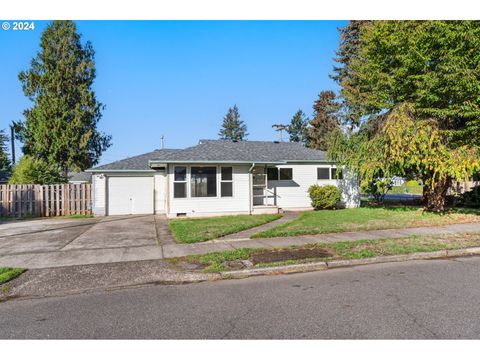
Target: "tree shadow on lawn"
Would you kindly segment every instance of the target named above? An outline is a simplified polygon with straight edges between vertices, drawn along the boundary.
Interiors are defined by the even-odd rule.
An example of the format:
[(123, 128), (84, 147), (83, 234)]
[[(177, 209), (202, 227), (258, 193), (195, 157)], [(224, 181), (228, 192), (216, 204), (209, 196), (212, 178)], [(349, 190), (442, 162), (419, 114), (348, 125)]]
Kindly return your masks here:
[(379, 209), (394, 212), (406, 212), (422, 210), (423, 213), (436, 214), (440, 216), (445, 215), (455, 214), (468, 215), (480, 215), (480, 209), (474, 208), (458, 207), (454, 207), (448, 208), (442, 212), (435, 212), (429, 211), (423, 207), (425, 206), (420, 205), (394, 204), (384, 204), (362, 203), (360, 208)]

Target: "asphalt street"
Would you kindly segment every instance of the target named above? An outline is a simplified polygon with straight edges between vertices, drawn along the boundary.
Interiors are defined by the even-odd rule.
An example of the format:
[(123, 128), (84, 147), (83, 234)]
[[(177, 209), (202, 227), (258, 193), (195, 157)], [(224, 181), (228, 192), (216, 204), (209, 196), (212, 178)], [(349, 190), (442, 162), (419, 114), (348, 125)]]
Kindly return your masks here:
[(88, 293), (71, 296), (34, 299), (13, 299), (0, 304), (0, 338), (65, 338), (76, 339), (80, 338), (213, 339), (229, 338), (241, 339), (363, 339), (480, 338), (480, 257), (443, 260), (417, 261), (363, 266), (300, 274), (250, 278), (241, 280), (230, 280), (183, 285), (154, 285), (104, 292)]

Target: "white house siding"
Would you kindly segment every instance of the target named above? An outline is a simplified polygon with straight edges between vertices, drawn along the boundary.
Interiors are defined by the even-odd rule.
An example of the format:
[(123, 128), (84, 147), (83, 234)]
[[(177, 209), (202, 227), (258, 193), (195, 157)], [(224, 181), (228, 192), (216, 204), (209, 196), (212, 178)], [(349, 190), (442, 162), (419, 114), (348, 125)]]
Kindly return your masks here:
[(329, 180), (317, 180), (317, 168), (322, 167), (326, 167), (330, 169), (333, 165), (322, 163), (317, 163), (313, 164), (307, 163), (288, 163), (290, 164), (276, 166), (279, 168), (292, 168), (293, 174), (293, 180), (268, 181), (268, 188), (276, 194), (276, 205), (283, 209), (311, 209), (311, 201), (308, 192), (308, 188), (312, 185), (316, 184), (321, 185), (332, 185), (339, 186), (343, 191), (342, 199), (346, 207), (357, 207), (355, 194), (358, 192), (355, 184), (355, 180), (346, 179), (342, 180), (333, 179)]
[[(179, 214), (184, 214), (188, 216), (207, 216), (231, 214), (250, 214), (250, 184), (249, 179), (250, 177), (248, 165), (210, 164), (196, 164), (192, 166), (217, 166), (217, 197), (200, 197), (192, 198), (190, 192), (190, 165), (177, 164), (179, 165), (170, 164), (168, 167), (168, 191), (169, 193), (168, 216), (173, 218)], [(173, 174), (174, 166), (187, 166), (187, 198), (173, 198), (173, 182), (174, 178)], [(220, 166), (233, 166), (233, 197), (220, 197)]]
[(106, 179), (104, 175), (99, 174), (92, 176), (93, 198), (93, 213), (98, 216), (104, 216), (106, 213)]
[(165, 213), (165, 202), (166, 182), (165, 184), (166, 175), (164, 171), (160, 171), (160, 172), (154, 174), (154, 185), (155, 207), (155, 213)]

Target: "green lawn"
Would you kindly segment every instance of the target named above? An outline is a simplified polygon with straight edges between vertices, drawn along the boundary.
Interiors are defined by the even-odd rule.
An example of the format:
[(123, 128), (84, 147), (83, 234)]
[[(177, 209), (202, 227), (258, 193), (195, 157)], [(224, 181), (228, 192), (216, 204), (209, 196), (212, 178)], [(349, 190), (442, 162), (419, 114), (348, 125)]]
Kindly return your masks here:
[(205, 218), (191, 218), (170, 220), (169, 225), (175, 239), (180, 243), (193, 243), (205, 241), (213, 239), (264, 224), (280, 218), (282, 215), (274, 214), (275, 215), (268, 214), (264, 215), (246, 215), (228, 216)]
[(391, 190), (390, 189), (389, 194), (411, 194), (422, 195), (423, 193), (423, 189), (422, 185), (417, 185), (419, 184), (414, 185), (410, 185), (404, 184), (405, 185), (397, 186), (393, 186)]
[(75, 219), (81, 219), (92, 218), (95, 216), (91, 215), (74, 214), (72, 215), (65, 216), (66, 218)]
[(308, 235), (327, 233), (352, 231), (427, 226), (443, 225), (455, 223), (475, 222), (480, 220), (480, 212), (476, 210), (457, 209), (445, 214), (439, 214), (428, 212), (424, 212), (421, 208), (404, 206), (400, 207), (392, 207), (364, 207), (352, 209), (331, 210), (311, 211), (302, 213), (299, 218), (252, 236), (254, 238), (274, 237)]
[(18, 276), (25, 271), (25, 269), (19, 268), (8, 268), (0, 267), (0, 284), (3, 284), (13, 279)]
[(261, 263), (256, 264), (255, 267), (267, 267), (303, 263), (315, 261), (330, 261), (335, 260), (368, 258), (381, 256), (427, 252), (456, 249), (480, 246), (480, 233), (467, 233), (463, 234), (448, 234), (429, 236), (414, 236), (396, 239), (363, 240), (313, 244), (301, 246), (296, 246), (273, 249), (239, 249), (220, 252), (210, 253), (202, 255), (195, 255), (179, 258), (168, 259), (171, 263), (187, 262), (203, 264), (202, 272), (216, 272), (229, 270), (224, 262), (238, 260), (249, 260), (253, 254), (257, 254), (288, 249), (306, 249), (321, 248), (333, 254), (333, 256), (326, 258), (314, 258), (298, 260), (287, 260), (279, 262)]

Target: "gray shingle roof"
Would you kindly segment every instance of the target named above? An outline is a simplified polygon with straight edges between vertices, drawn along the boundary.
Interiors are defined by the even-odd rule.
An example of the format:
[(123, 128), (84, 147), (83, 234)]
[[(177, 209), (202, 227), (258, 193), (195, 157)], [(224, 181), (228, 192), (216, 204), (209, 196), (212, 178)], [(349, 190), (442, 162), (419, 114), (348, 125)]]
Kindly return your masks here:
[(149, 166), (149, 161), (156, 158), (163, 157), (175, 152), (180, 151), (179, 149), (159, 149), (151, 152), (128, 158), (107, 164), (96, 167), (91, 170), (152, 170)]
[(295, 160), (300, 161), (326, 161), (326, 156), (325, 152), (307, 148), (299, 143), (259, 141), (240, 141), (236, 142), (224, 140), (201, 140), (199, 144), (173, 153), (150, 159), (155, 160), (168, 162), (183, 161), (227, 161), (250, 162), (274, 162), (291, 161)]
[(91, 180), (92, 174), (87, 172), (72, 172), (68, 174), (69, 183), (70, 182), (91, 182)]
[(159, 150), (94, 168), (93, 170), (149, 170), (148, 161), (169, 163), (182, 162), (230, 162), (261, 163), (270, 163), (290, 161), (315, 161), (322, 162), (326, 161), (326, 153), (322, 151), (307, 148), (300, 143), (259, 141), (240, 141), (236, 142), (224, 140), (201, 140), (198, 145), (181, 150), (175, 150), (171, 149)]

